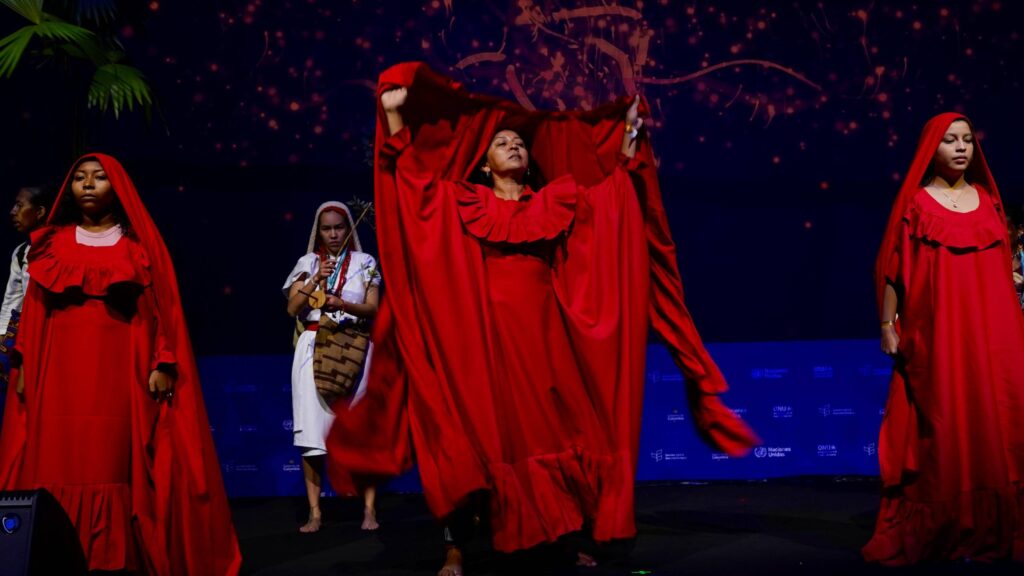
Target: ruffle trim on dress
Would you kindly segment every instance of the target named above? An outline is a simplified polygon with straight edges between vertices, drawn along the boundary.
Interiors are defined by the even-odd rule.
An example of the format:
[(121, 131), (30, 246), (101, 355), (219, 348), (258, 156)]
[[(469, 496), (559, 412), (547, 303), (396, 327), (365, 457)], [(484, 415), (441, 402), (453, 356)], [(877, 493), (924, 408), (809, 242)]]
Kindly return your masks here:
[(1024, 484), (1015, 483), (1002, 488), (987, 488), (961, 492), (953, 500), (934, 502), (915, 502), (899, 495), (883, 497), (874, 536), (861, 550), (865, 560), (889, 566), (911, 565), (926, 561), (966, 560), (984, 562), (1011, 559), (1017, 562), (1024, 562)]
[[(903, 218), (908, 223), (910, 236), (925, 241), (930, 241), (949, 248), (962, 249), (986, 249), (1007, 239), (1007, 232), (1004, 224), (988, 213), (987, 200), (983, 200), (976, 210), (963, 213), (953, 212), (941, 206), (929, 196), (921, 201), (911, 203)], [(922, 189), (919, 194), (929, 194)]]
[(632, 460), (627, 453), (595, 454), (576, 447), (559, 453), (539, 455), (514, 463), (494, 463), (488, 468), (492, 479), (490, 506), (494, 548), (506, 552), (524, 549), (546, 542), (553, 542), (563, 535), (580, 530), (585, 522), (593, 523), (593, 537), (599, 541), (633, 537), (636, 533), (632, 492), (626, 489), (626, 480), (633, 475)]
[(504, 200), (496, 197), (491, 189), (485, 186), (462, 183), (458, 184), (457, 196), (458, 210), (463, 223), (470, 234), (483, 240), (498, 243), (526, 243), (553, 239), (566, 232), (574, 219), (578, 192), (576, 184), (570, 175), (555, 180), (536, 193), (528, 189), (519, 201)]
[[(101, 297), (107, 295), (112, 285), (127, 283), (148, 286), (151, 282), (148, 257), (137, 243), (125, 237), (117, 245), (103, 248), (91, 248), (78, 246), (74, 237), (74, 226), (60, 227), (47, 226), (32, 234), (32, 246), (28, 256), (31, 272), (31, 278), (52, 293), (61, 293), (76, 289), (89, 296)], [(127, 250), (128, 258), (111, 257), (117, 250)]]

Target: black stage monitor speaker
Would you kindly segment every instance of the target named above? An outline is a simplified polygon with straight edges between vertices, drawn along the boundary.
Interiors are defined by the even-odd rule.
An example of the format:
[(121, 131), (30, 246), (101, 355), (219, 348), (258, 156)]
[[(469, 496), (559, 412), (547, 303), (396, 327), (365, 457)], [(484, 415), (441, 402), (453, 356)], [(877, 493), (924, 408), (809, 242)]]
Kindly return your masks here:
[(76, 531), (61, 505), (44, 489), (37, 490), (0, 492), (0, 576), (54, 575), (61, 574), (86, 574), (86, 564)]

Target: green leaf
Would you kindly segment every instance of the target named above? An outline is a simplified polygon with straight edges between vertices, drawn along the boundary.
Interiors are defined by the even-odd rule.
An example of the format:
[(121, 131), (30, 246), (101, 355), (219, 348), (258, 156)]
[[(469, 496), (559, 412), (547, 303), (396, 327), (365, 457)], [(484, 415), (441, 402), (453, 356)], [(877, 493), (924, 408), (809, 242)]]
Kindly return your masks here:
[(40, 23), (43, 17), (43, 13), (42, 8), (43, 0), (0, 0), (1, 3), (13, 11), (19, 14), (30, 21), (36, 24)]
[(90, 108), (98, 108), (103, 113), (112, 109), (117, 119), (123, 110), (133, 111), (137, 105), (141, 107), (148, 113), (153, 101), (152, 94), (150, 87), (139, 70), (133, 67), (121, 64), (108, 64), (97, 68), (88, 92), (87, 103)]
[(84, 28), (65, 22), (57, 20), (46, 20), (34, 26), (35, 32), (39, 36), (50, 40), (61, 41), (79, 44), (90, 40), (95, 36), (93, 32)]
[(38, 24), (26, 26), (0, 40), (0, 77), (10, 77), (20, 62), (28, 44), (35, 35), (58, 43), (58, 47), (72, 48), (68, 53), (76, 56), (75, 46), (81, 47), (85, 52), (89, 52), (90, 45), (95, 43), (95, 36), (91, 31), (62, 21), (45, 20)]
[(30, 25), (22, 28), (7, 36), (0, 40), (0, 77), (10, 77), (19, 63), (24, 52), (35, 31), (34, 30), (35, 26)]

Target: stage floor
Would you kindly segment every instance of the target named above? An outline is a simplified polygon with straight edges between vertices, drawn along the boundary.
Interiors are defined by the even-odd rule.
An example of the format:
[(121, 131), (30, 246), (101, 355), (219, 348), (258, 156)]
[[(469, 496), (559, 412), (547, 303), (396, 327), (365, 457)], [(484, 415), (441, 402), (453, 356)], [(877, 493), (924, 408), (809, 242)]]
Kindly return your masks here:
[[(892, 570), (863, 564), (857, 549), (869, 538), (878, 504), (878, 481), (862, 478), (793, 478), (758, 482), (718, 482), (703, 484), (650, 484), (637, 486), (637, 515), (639, 534), (635, 541), (604, 549), (601, 567), (576, 569), (560, 545), (508, 556), (490, 550), (484, 537), (469, 545), (465, 569), (466, 576), (578, 574), (582, 576), (633, 575), (737, 576), (796, 575), (835, 576), (846, 574), (913, 575), (958, 574), (1024, 574), (1022, 565), (985, 565), (965, 563)], [(244, 559), (243, 573), (263, 576), (319, 574), (421, 576), (434, 575), (442, 562), (440, 532), (419, 494), (384, 494), (379, 497), (380, 530), (372, 534), (360, 530), (361, 502), (332, 499), (324, 501), (325, 526), (317, 535), (298, 534), (297, 529), (306, 512), (302, 498), (236, 499), (231, 502)]]

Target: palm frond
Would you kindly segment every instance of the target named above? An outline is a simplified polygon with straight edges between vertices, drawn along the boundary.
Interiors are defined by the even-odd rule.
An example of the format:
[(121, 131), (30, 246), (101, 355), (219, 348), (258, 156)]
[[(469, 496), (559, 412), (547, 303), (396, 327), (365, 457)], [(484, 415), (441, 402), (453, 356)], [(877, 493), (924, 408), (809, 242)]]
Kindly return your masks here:
[(42, 11), (43, 0), (0, 0), (0, 3), (37, 25), (43, 19), (43, 9)]
[(22, 28), (5, 37), (0, 40), (0, 77), (10, 77), (19, 63), (24, 52), (29, 42), (33, 36), (35, 26), (30, 25)]
[(137, 106), (142, 107), (148, 113), (153, 101), (151, 89), (140, 70), (130, 66), (121, 64), (107, 64), (97, 68), (92, 80), (87, 97), (87, 103), (90, 108), (97, 108), (104, 113), (109, 110), (113, 111), (115, 117), (119, 117), (122, 110), (132, 111)]
[(34, 26), (34, 32), (39, 36), (50, 40), (70, 42), (71, 43), (80, 44), (89, 40), (96, 35), (91, 31), (64, 21), (48, 19)]

